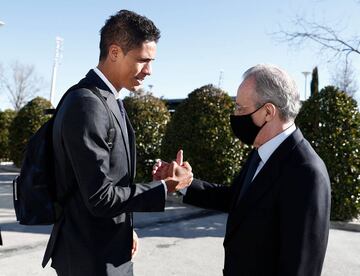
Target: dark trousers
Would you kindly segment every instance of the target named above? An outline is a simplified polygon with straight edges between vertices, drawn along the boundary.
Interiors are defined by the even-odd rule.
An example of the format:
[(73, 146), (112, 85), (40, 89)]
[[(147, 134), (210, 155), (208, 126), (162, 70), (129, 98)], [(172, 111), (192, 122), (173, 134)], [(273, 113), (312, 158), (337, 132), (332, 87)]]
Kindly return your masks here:
[[(106, 271), (101, 272), (101, 275), (97, 274), (99, 273), (94, 273), (94, 275), (99, 276), (134, 276), (133, 271), (133, 262), (129, 261), (117, 267), (112, 266), (111, 264), (107, 264), (106, 267)], [(75, 274), (71, 274), (67, 269), (53, 268), (55, 269), (58, 276), (72, 276)], [(77, 272), (76, 275), (78, 275)]]

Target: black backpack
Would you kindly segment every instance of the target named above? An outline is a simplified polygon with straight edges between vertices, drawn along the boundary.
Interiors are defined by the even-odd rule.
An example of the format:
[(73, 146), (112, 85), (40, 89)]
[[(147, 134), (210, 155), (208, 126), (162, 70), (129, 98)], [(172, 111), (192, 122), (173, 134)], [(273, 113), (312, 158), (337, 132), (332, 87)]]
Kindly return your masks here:
[[(39, 129), (30, 139), (26, 147), (20, 175), (13, 180), (13, 200), (17, 221), (23, 225), (47, 225), (52, 224), (58, 220), (62, 213), (62, 209), (61, 205), (57, 200), (56, 193), (53, 149), (52, 136), (53, 125), (57, 113), (67, 94), (76, 89), (85, 88), (78, 85), (75, 85), (68, 90), (62, 98), (51, 118), (45, 123)], [(110, 128), (108, 131), (107, 143), (111, 150), (115, 136), (114, 121), (108, 106), (105, 100), (96, 88), (89, 88), (103, 103), (110, 119)]]

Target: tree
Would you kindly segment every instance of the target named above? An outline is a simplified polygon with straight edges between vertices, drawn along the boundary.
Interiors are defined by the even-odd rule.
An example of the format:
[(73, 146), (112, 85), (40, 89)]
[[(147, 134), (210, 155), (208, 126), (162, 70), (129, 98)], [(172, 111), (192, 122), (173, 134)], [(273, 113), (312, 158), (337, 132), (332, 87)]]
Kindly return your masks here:
[(155, 163), (155, 159), (160, 157), (160, 153), (161, 145), (165, 131), (166, 126), (170, 119), (170, 114), (164, 102), (160, 99), (153, 96), (152, 94), (142, 91), (139, 93), (132, 93), (131, 96), (124, 99), (124, 105), (133, 127), (136, 134), (137, 148), (137, 161), (136, 180), (139, 182), (144, 182), (152, 179), (151, 173), (153, 164)]
[(347, 59), (352, 54), (360, 55), (360, 38), (356, 36), (349, 38), (345, 38), (341, 33), (341, 32), (330, 26), (323, 25), (315, 22), (310, 22), (303, 18), (297, 17), (295, 20), (293, 25), (296, 26), (297, 30), (291, 31), (282, 30), (274, 34), (280, 39), (280, 40), (291, 44), (292, 45), (299, 45), (303, 44), (307, 42), (312, 42), (319, 46), (322, 53), (331, 53), (334, 59), (343, 58)]
[[(360, 36), (357, 34), (350, 36), (345, 35), (345, 28), (341, 29), (338, 27), (334, 27), (329, 24), (321, 24), (314, 21), (309, 21), (302, 17), (297, 16), (293, 23), (295, 30), (286, 30), (282, 29), (274, 34), (280, 41), (288, 43), (293, 46), (299, 46), (309, 42), (318, 46), (320, 54), (324, 55), (328, 54), (332, 55), (329, 61), (340, 61), (344, 62), (343, 68), (339, 71), (337, 68), (333, 77), (333, 83), (341, 88), (341, 90), (345, 91), (350, 95), (354, 95), (357, 89), (357, 85), (350, 65), (350, 57), (354, 55), (360, 55)], [(356, 2), (360, 4), (360, 0)], [(349, 78), (349, 73), (352, 77)]]
[(9, 129), (13, 120), (16, 115), (16, 111), (9, 109), (6, 110), (1, 112), (0, 113), (0, 160), (8, 160), (10, 159), (9, 136)]
[(183, 148), (185, 160), (189, 161), (193, 169), (195, 177), (205, 179), (211, 182), (222, 184), (230, 184), (234, 176), (239, 172), (247, 153), (248, 147), (242, 145), (238, 139), (236, 139), (232, 132), (229, 120), (234, 108), (234, 103), (230, 96), (222, 90), (211, 85), (206, 85), (191, 92), (185, 100), (179, 104), (168, 125), (162, 145), (162, 158), (165, 160), (174, 160), (178, 150)]
[(311, 95), (313, 95), (318, 94), (319, 90), (319, 82), (318, 73), (318, 69), (319, 68), (315, 67), (312, 72), (311, 89)]
[(51, 108), (51, 103), (47, 100), (40, 97), (36, 97), (25, 105), (23, 108), (21, 108), (12, 122), (9, 130), (10, 138), (9, 146), (10, 150), (10, 156), (12, 160), (16, 166), (20, 167), (22, 162), (23, 157), (23, 153), (25, 149), (30, 137), (39, 129), (41, 125), (45, 123), (50, 117), (49, 115), (45, 115), (44, 110)]
[(346, 92), (348, 95), (353, 97), (357, 91), (358, 90), (358, 86), (356, 80), (356, 75), (354, 67), (352, 65), (351, 61), (347, 60), (335, 68), (333, 76), (332, 77), (332, 84), (337, 87), (342, 91)]
[(14, 62), (10, 67), (10, 76), (6, 75), (4, 69), (0, 70), (0, 86), (5, 88), (8, 94), (9, 99), (15, 111), (19, 111), (22, 106), (31, 99), (41, 90), (42, 86), (42, 79), (36, 75), (35, 69), (33, 65), (25, 65), (18, 62)]
[(331, 220), (348, 220), (359, 217), (360, 211), (360, 123), (360, 115), (358, 111), (357, 104), (355, 100), (342, 91), (332, 86), (327, 86), (321, 90), (318, 94), (312, 95), (303, 105), (297, 118), (296, 123), (302, 130), (305, 136), (324, 161), (327, 167), (330, 177), (332, 194), (331, 213)]

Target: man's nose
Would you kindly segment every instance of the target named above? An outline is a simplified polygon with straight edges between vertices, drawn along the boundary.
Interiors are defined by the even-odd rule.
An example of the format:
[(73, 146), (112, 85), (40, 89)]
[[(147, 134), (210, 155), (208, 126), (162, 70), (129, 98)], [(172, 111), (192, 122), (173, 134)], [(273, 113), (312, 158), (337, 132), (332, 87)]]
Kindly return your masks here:
[(151, 75), (152, 73), (152, 67), (150, 63), (146, 63), (142, 71), (143, 73), (147, 75)]

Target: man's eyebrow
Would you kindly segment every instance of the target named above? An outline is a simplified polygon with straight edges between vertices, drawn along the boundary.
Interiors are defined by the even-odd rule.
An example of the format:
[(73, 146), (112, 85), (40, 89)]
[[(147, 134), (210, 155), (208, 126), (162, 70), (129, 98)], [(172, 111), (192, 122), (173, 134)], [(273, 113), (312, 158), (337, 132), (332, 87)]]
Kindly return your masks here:
[(138, 60), (145, 61), (154, 61), (155, 59), (156, 58), (151, 58), (139, 57)]

